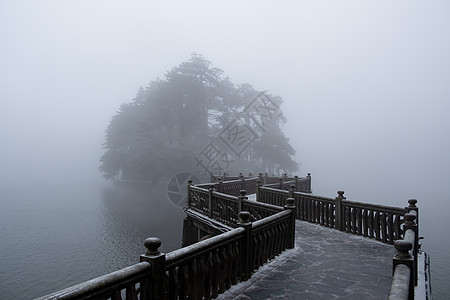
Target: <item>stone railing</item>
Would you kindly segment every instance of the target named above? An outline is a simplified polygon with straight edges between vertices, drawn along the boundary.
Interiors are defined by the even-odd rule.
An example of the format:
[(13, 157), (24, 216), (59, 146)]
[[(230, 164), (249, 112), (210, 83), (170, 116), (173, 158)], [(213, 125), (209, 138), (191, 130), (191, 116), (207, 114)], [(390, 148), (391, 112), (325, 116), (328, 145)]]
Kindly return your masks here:
[(389, 244), (393, 244), (395, 240), (402, 238), (403, 234), (402, 225), (404, 221), (404, 214), (407, 212), (405, 208), (401, 208), (350, 201), (346, 200), (343, 191), (338, 191), (338, 197), (334, 198), (321, 197), (306, 193), (296, 192), (292, 185), (289, 191), (275, 189), (259, 185), (256, 195), (258, 202), (268, 203), (274, 205), (283, 206), (286, 198), (291, 197), (295, 199), (296, 213), (297, 219), (306, 221), (337, 229), (343, 231), (354, 234), (372, 238)]
[(312, 174), (308, 173), (307, 177), (301, 178), (297, 176), (292, 177), (294, 178), (285, 177), (285, 176), (278, 178), (278, 181), (273, 183), (265, 184), (261, 181), (261, 185), (272, 188), (282, 190), (289, 190), (293, 187), (295, 191), (303, 192), (306, 193), (310, 193), (312, 192), (311, 187), (311, 175)]
[(161, 242), (159, 238), (149, 238), (144, 242), (148, 252), (140, 256), (141, 262), (132, 266), (43, 297), (38, 299), (127, 299), (209, 299), (214, 298), (240, 281), (248, 280), (258, 268), (283, 251), (294, 247), (295, 229), (295, 211), (294, 200), (290, 199), (284, 209), (266, 218), (254, 222), (250, 220), (250, 212), (240, 211), (238, 226), (232, 230), (166, 254), (158, 252)]
[(270, 176), (260, 173), (256, 176), (250, 173), (246, 178), (242, 173), (238, 176), (229, 176), (226, 172), (223, 176), (213, 175), (211, 173), (211, 183), (198, 184), (197, 187), (207, 188), (211, 185), (214, 185), (216, 191), (235, 196), (239, 196), (241, 190), (246, 190), (248, 195), (256, 193), (258, 185), (262, 185), (278, 189), (288, 190), (293, 184), (295, 187), (295, 191), (298, 191), (307, 193), (311, 193), (311, 175), (309, 172), (307, 176), (302, 178), (297, 176), (289, 177), (285, 174), (282, 176)]
[(195, 186), (207, 189), (212, 185), (216, 191), (226, 194), (234, 196), (239, 196), (241, 190), (246, 190), (250, 194), (256, 193), (257, 184), (260, 179), (259, 177), (245, 177), (242, 175), (237, 179), (229, 180), (224, 182), (220, 176), (216, 182), (209, 183), (199, 184)]
[(142, 262), (131, 266), (91, 280), (39, 298), (36, 300), (53, 299), (69, 300), (80, 299), (139, 299), (150, 299), (151, 292), (150, 287), (152, 279), (152, 272), (150, 264), (146, 262)]
[(416, 221), (418, 214), (418, 208), (415, 206), (416, 200), (412, 199), (409, 206), (406, 208), (409, 212), (404, 215), (405, 221), (403, 228), (405, 233), (403, 239), (399, 239), (394, 242), (394, 247), (397, 249), (393, 259), (393, 275), (392, 282), (388, 299), (392, 300), (409, 299), (415, 299), (415, 287), (418, 283), (418, 257), (420, 249), (419, 248), (420, 246), (418, 242), (418, 225)]
[(206, 216), (222, 223), (228, 226), (235, 227), (239, 226), (237, 217), (241, 211), (245, 211), (249, 212), (251, 221), (256, 221), (277, 213), (283, 210), (283, 208), (279, 206), (251, 201), (247, 199), (245, 190), (241, 190), (238, 197), (222, 193), (215, 191), (215, 185), (210, 185), (208, 189), (204, 189), (203, 187), (188, 185), (188, 203), (187, 208), (200, 213)]

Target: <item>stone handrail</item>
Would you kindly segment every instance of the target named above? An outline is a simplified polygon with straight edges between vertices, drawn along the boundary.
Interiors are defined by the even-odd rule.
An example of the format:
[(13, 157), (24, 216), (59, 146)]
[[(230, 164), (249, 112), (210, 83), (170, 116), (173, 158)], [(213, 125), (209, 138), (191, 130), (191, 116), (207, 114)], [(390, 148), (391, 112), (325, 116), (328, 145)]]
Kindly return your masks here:
[[(404, 214), (405, 219), (404, 228), (405, 231), (404, 238), (395, 241), (393, 246), (397, 249), (393, 259), (393, 276), (390, 291), (388, 298), (390, 300), (400, 300), (415, 299), (415, 286), (417, 286), (418, 278), (418, 263), (417, 263), (419, 251), (418, 242), (418, 228), (416, 220), (418, 211), (412, 208), (409, 213)], [(413, 203), (415, 207), (416, 200), (412, 199), (408, 208), (410, 209)]]
[(380, 205), (350, 201), (346, 200), (343, 191), (338, 191), (338, 196), (334, 199), (295, 191), (292, 185), (289, 191), (276, 189), (263, 186), (259, 186), (256, 195), (258, 201), (274, 205), (283, 206), (286, 198), (291, 197), (295, 199), (296, 213), (297, 219), (307, 221), (358, 235), (372, 238), (389, 244), (393, 244), (395, 240), (402, 238), (404, 231), (401, 226), (404, 221), (404, 214), (409, 210), (402, 208)]
[(208, 189), (210, 186), (214, 186), (215, 190), (222, 193), (234, 196), (239, 196), (241, 190), (246, 190), (250, 194), (256, 193), (257, 183), (260, 177), (252, 177), (246, 178), (242, 175), (240, 178), (227, 181), (223, 181), (220, 176), (217, 182), (210, 183), (198, 184), (195, 186)]
[(188, 204), (187, 209), (191, 209), (228, 226), (234, 227), (238, 227), (238, 219), (237, 217), (241, 211), (245, 211), (249, 212), (251, 221), (256, 221), (274, 214), (283, 210), (283, 208), (278, 206), (264, 203), (260, 203), (253, 201), (247, 199), (245, 190), (241, 190), (238, 197), (218, 192), (216, 192), (213, 184), (207, 189), (197, 186), (188, 185)]
[(161, 244), (160, 238), (149, 238), (145, 240), (146, 253), (140, 256), (141, 262), (135, 265), (77, 285), (55, 293), (41, 297), (39, 300), (50, 299), (159, 299), (209, 299), (214, 298), (240, 281), (248, 280), (258, 268), (283, 251), (294, 247), (295, 229), (295, 211), (294, 200), (290, 198), (283, 210), (263, 219), (254, 222), (250, 222), (250, 212), (240, 211), (238, 227), (221, 234), (180, 249), (165, 254), (158, 251)]
[(71, 300), (78, 299), (119, 299), (120, 294), (125, 294), (127, 299), (138, 299), (138, 295), (142, 299), (149, 299), (150, 292), (151, 268), (150, 264), (147, 262), (142, 262), (128, 267), (108, 274), (62, 290), (36, 299), (38, 300), (51, 299)]
[(403, 233), (401, 225), (404, 221), (405, 208), (401, 208), (357, 202), (342, 200), (340, 202), (341, 211), (340, 230), (359, 235), (376, 239), (384, 243), (393, 244), (395, 240), (401, 238)]
[(293, 184), (295, 190), (300, 192), (311, 193), (311, 175), (309, 172), (307, 176), (302, 178), (297, 176), (289, 177), (285, 174), (282, 176), (268, 176), (266, 172), (265, 176), (261, 173), (257, 176), (255, 176), (250, 173), (248, 177), (245, 177), (242, 173), (238, 176), (230, 176), (226, 173), (224, 173), (223, 177), (211, 174), (211, 183), (198, 184), (195, 186), (207, 188), (213, 184), (216, 191), (239, 197), (240, 190), (246, 190), (248, 194), (253, 194), (257, 192), (257, 187), (261, 185), (279, 189), (288, 190)]

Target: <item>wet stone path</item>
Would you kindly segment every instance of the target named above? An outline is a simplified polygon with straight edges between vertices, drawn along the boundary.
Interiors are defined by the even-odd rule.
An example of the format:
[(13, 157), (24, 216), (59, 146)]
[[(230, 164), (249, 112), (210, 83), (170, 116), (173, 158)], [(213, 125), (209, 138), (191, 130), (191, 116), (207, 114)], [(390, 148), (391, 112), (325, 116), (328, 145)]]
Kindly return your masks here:
[(297, 221), (296, 228), (296, 248), (286, 251), (258, 270), (248, 281), (240, 283), (218, 297), (218, 299), (329, 299), (386, 299), (389, 292), (392, 275), (392, 258), (395, 250), (393, 246), (384, 244), (367, 238), (360, 237), (306, 222)]

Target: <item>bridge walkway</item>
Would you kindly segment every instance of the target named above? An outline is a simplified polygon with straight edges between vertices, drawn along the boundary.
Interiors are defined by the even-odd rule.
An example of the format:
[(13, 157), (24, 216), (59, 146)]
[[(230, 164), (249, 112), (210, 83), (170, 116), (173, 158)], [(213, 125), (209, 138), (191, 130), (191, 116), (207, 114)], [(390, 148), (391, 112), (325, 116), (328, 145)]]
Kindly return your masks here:
[(302, 221), (296, 221), (296, 245), (294, 249), (286, 251), (258, 270), (248, 281), (240, 283), (218, 297), (218, 299), (234, 299), (238, 300), (253, 299), (387, 299), (392, 279), (392, 258), (395, 251), (394, 247), (374, 240), (353, 235)]

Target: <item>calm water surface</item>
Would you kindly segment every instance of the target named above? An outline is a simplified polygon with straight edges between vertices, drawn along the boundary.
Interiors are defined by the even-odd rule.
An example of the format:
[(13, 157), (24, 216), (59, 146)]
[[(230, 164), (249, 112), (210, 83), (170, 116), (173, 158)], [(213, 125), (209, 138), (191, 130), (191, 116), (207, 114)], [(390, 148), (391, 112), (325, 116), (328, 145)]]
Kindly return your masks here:
[(145, 252), (143, 241), (150, 236), (159, 236), (162, 241), (162, 250), (166, 252), (179, 248), (181, 243), (183, 211), (167, 202), (164, 185), (153, 187), (147, 184), (136, 185), (130, 188), (105, 185), (80, 186), (42, 185), (25, 189), (1, 186), (0, 195), (0, 292), (0, 299), (31, 299), (122, 268), (139, 262), (139, 255)]
[[(0, 299), (31, 299), (122, 268), (139, 262), (139, 255), (146, 251), (143, 242), (148, 236), (159, 236), (162, 240), (162, 251), (166, 252), (179, 248), (181, 243), (183, 211), (179, 208), (172, 205), (167, 199), (165, 185), (152, 186), (147, 184), (116, 187), (111, 184), (59, 185), (44, 184), (26, 188), (0, 185)], [(419, 202), (421, 236), (425, 236), (422, 248), (431, 255), (433, 299), (445, 299), (450, 293), (449, 279), (450, 259), (450, 240), (447, 236), (450, 222), (446, 210), (437, 209), (440, 205)], [(406, 201), (399, 203), (381, 203), (390, 205), (405, 206)]]

